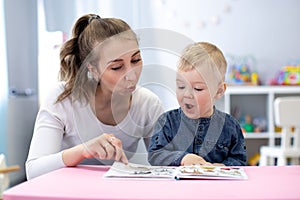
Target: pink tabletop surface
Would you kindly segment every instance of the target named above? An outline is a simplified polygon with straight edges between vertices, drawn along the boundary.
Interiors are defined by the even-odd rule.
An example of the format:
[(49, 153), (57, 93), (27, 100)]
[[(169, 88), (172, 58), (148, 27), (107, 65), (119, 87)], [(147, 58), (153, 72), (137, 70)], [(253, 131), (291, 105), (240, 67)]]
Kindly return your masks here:
[(300, 166), (288, 166), (244, 167), (248, 176), (248, 180), (143, 180), (103, 178), (103, 174), (110, 168), (106, 166), (79, 166), (77, 167), (60, 169), (41, 176), (13, 187), (5, 191), (3, 196), (5, 200), (29, 200), (42, 199), (46, 200), (59, 199), (63, 200), (72, 199), (76, 200), (103, 199), (108, 199), (112, 200), (117, 199), (142, 199), (147, 200), (154, 199), (158, 200), (183, 199), (225, 199), (229, 200), (240, 199), (261, 199), (265, 200), (272, 199), (300, 199)]

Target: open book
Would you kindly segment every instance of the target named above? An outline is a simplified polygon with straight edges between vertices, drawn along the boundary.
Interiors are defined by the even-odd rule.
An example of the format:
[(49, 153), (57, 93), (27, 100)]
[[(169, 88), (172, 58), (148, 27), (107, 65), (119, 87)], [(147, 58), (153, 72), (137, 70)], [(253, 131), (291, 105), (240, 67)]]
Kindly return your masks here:
[(187, 166), (172, 167), (168, 166), (153, 166), (143, 165), (131, 163), (126, 164), (119, 162), (114, 162), (110, 169), (104, 174), (104, 177), (125, 178), (139, 178), (174, 179), (180, 180), (181, 179), (248, 179), (247, 175), (243, 169), (243, 168), (219, 166), (203, 166), (199, 165)]

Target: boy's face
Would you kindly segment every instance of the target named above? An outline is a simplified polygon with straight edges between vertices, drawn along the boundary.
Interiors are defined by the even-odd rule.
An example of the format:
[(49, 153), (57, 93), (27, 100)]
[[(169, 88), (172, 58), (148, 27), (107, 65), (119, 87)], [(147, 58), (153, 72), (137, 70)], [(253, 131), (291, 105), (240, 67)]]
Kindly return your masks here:
[(177, 74), (176, 81), (176, 93), (178, 102), (183, 111), (189, 118), (194, 119), (209, 117), (213, 114), (214, 97), (216, 96), (216, 92), (218, 87), (218, 83), (214, 80), (210, 80), (210, 78), (203, 76), (202, 78), (201, 74), (207, 74), (205, 73), (200, 73), (194, 69), (186, 71), (179, 70)]

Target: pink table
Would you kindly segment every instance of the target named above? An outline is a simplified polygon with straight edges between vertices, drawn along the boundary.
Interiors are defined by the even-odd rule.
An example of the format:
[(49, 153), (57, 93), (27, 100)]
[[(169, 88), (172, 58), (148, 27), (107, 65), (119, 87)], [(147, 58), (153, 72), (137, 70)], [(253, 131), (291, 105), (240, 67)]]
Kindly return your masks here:
[(159, 200), (168, 199), (224, 199), (232, 200), (237, 199), (261, 199), (265, 200), (272, 199), (282, 199), (286, 200), (291, 199), (300, 199), (300, 166), (287, 166), (277, 167), (273, 166), (259, 167), (244, 167), (249, 179), (247, 180), (173, 180), (146, 180), (108, 179), (102, 177), (109, 167), (103, 166), (79, 166), (72, 168), (66, 168), (60, 169), (20, 184), (5, 191), (4, 194), (4, 200), (31, 200), (40, 199), (48, 200), (71, 199), (75, 200), (104, 199), (132, 199)]

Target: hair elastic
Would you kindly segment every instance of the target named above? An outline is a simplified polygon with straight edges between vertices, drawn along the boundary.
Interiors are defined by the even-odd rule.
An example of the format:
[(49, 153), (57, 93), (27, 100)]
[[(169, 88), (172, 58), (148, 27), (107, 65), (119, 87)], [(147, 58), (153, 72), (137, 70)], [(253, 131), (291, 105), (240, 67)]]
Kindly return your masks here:
[(102, 18), (98, 15), (93, 15), (89, 17), (88, 22), (89, 23), (91, 23), (93, 19), (100, 19)]

